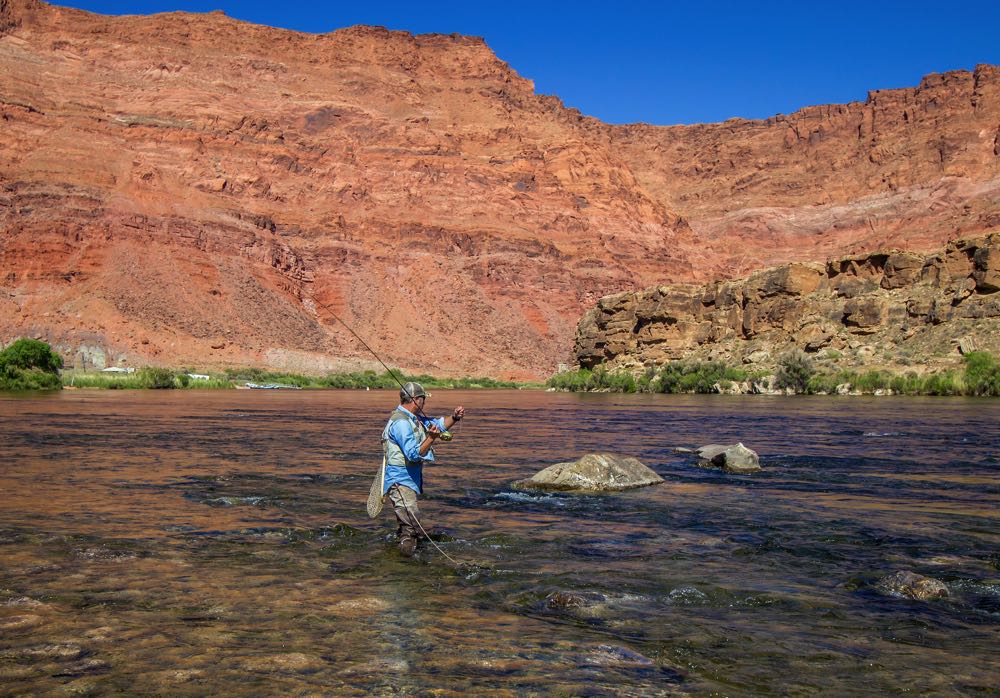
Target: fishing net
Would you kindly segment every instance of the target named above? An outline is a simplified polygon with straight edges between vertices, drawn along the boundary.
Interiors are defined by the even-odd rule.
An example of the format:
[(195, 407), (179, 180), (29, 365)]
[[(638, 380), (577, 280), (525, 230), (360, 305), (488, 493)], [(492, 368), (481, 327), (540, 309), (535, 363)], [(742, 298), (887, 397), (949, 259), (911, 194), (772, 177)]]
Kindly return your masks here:
[(370, 518), (374, 518), (378, 516), (383, 507), (383, 491), (385, 475), (386, 459), (383, 455), (383, 460), (373, 481), (367, 502), (367, 511)]

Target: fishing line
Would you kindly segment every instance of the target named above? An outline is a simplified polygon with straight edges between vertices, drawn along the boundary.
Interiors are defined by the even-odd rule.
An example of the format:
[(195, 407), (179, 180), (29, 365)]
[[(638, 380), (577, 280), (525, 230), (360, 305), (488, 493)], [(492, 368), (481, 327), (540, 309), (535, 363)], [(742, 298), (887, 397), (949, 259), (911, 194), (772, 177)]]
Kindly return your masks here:
[(396, 375), (382, 360), (379, 356), (367, 343), (363, 338), (359, 335), (343, 320), (336, 314), (330, 306), (319, 301), (311, 294), (306, 291), (302, 290), (301, 293), (310, 299), (321, 308), (329, 311), (330, 315), (346, 328), (379, 362), (398, 384), (405, 394), (413, 398), (405, 388), (402, 382)]
[[(426, 539), (446, 558), (454, 564), (461, 567), (463, 565), (455, 560), (442, 549), (437, 544), (429, 535), (424, 528), (418, 517), (411, 511), (401, 493), (398, 495), (408, 515), (418, 526)], [(394, 485), (397, 489), (398, 494), (398, 485)]]
[[(333, 318), (341, 324), (373, 355), (400, 387), (401, 391), (410, 398), (411, 402), (415, 401), (415, 396), (411, 395), (402, 382), (360, 335), (359, 335), (341, 318), (336, 313), (330, 306), (321, 302), (314, 296), (308, 292), (300, 289), (301, 294), (310, 299), (321, 308), (327, 310)], [(422, 408), (416, 406), (414, 402), (418, 414), (427, 420), (432, 421), (424, 412)], [(457, 426), (457, 420), (453, 426)]]

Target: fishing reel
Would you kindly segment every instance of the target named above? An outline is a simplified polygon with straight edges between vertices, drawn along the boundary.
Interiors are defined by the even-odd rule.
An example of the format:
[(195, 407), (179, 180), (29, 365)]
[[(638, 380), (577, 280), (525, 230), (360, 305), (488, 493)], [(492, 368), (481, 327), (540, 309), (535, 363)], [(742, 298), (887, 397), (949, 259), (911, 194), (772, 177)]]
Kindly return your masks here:
[[(446, 430), (439, 430), (437, 433), (437, 439), (444, 442), (448, 442), (453, 439), (453, 435), (450, 431)], [(425, 429), (427, 425), (425, 422)]]

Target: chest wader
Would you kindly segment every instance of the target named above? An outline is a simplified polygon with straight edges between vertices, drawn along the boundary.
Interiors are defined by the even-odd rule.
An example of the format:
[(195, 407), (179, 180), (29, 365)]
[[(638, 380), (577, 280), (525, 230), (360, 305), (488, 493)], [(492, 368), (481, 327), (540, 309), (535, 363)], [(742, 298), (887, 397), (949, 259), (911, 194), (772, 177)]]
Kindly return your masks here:
[[(398, 524), (397, 533), (400, 552), (406, 557), (412, 556), (416, 548), (418, 539), (418, 519), (417, 492), (408, 487), (393, 483), (386, 494), (392, 504)], [(423, 424), (418, 420), (397, 409), (391, 416), (384, 430), (382, 439), (384, 454), (383, 463), (396, 466), (410, 466), (419, 464), (407, 460), (401, 448), (389, 438), (389, 430), (394, 423), (401, 420), (409, 421), (419, 445), (426, 437), (427, 431)], [(381, 491), (384, 486), (384, 464), (380, 476), (376, 479)], [(420, 486), (423, 490), (422, 468), (421, 468)], [(373, 494), (375, 485), (373, 482)]]

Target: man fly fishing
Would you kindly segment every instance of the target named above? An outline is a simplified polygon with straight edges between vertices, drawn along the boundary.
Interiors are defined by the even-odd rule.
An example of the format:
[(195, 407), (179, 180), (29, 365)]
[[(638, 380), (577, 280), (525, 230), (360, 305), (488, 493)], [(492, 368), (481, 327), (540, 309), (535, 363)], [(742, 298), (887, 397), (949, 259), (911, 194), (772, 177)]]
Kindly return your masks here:
[[(381, 497), (389, 497), (398, 523), (397, 533), (399, 549), (404, 556), (411, 557), (416, 549), (422, 529), (419, 519), (418, 497), (423, 491), (423, 464), (435, 461), (433, 446), (437, 440), (450, 441), (449, 429), (464, 417), (465, 409), (458, 405), (448, 417), (432, 419), (423, 412), (428, 395), (420, 384), (408, 381), (400, 390), (400, 403), (392, 413), (382, 433), (384, 456), (384, 473), (381, 478)], [(379, 477), (374, 486), (379, 484)]]
[[(408, 558), (414, 554), (419, 540), (418, 529), (424, 532), (418, 517), (417, 496), (423, 492), (422, 469), (424, 463), (435, 461), (432, 446), (436, 440), (447, 441), (451, 440), (450, 428), (464, 417), (464, 407), (456, 407), (451, 415), (445, 418), (430, 419), (422, 410), (428, 396), (420, 384), (413, 382), (403, 383), (361, 336), (339, 317), (328, 304), (324, 304), (308, 293), (303, 293), (320, 307), (325, 309), (353, 335), (378, 361), (400, 386), (400, 404), (393, 412), (382, 433), (383, 461), (373, 482), (367, 503), (368, 516), (375, 518), (380, 513), (386, 495), (391, 500), (398, 523), (397, 534), (400, 552)], [(434, 543), (435, 547), (449, 560), (456, 562)]]

